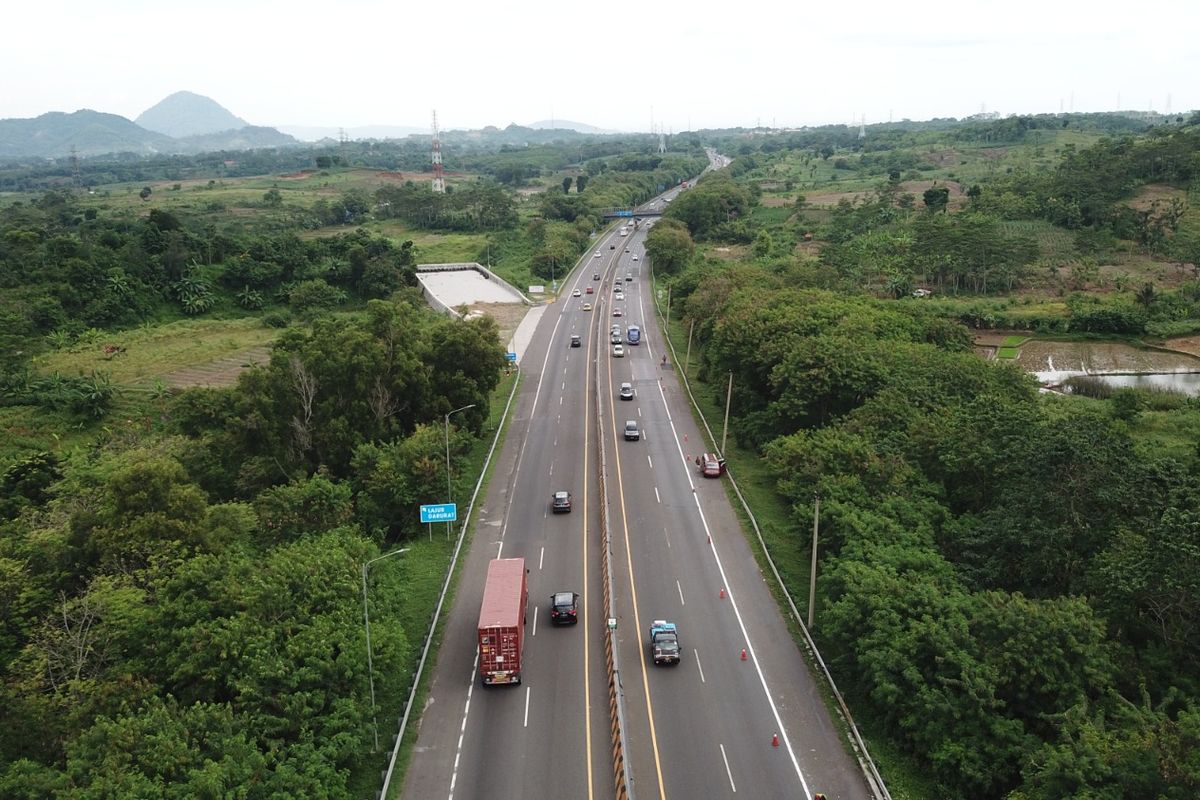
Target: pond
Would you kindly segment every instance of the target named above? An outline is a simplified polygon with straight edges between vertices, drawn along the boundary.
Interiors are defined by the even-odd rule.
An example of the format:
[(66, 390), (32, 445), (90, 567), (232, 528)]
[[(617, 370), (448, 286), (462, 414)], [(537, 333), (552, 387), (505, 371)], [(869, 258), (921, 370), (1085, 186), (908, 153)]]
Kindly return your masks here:
[(1043, 385), (1058, 386), (1071, 377), (1086, 375), (1094, 376), (1113, 386), (1166, 389), (1200, 396), (1200, 359), (1181, 353), (1144, 349), (1118, 342), (1066, 342), (1031, 340), (1021, 345), (1016, 363), (1037, 378)]

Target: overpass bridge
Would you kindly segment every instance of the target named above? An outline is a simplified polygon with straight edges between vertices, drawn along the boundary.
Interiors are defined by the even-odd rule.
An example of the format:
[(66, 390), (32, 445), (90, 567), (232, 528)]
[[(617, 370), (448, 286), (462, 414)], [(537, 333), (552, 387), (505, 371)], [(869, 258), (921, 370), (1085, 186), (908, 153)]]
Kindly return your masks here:
[(631, 209), (619, 208), (610, 208), (603, 211), (602, 215), (604, 219), (626, 219), (630, 218), (639, 220), (650, 218), (657, 218), (662, 216), (662, 210), (656, 210)]

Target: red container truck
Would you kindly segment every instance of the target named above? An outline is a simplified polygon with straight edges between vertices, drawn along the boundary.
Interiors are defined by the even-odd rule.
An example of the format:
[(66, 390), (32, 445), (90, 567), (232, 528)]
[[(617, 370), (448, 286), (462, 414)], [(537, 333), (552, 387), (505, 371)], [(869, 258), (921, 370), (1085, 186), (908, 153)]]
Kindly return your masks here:
[(528, 593), (524, 558), (495, 559), (489, 564), (478, 626), (478, 641), (480, 669), (483, 685), (504, 684), (520, 684), (523, 661), (523, 644), (525, 628), (525, 612)]

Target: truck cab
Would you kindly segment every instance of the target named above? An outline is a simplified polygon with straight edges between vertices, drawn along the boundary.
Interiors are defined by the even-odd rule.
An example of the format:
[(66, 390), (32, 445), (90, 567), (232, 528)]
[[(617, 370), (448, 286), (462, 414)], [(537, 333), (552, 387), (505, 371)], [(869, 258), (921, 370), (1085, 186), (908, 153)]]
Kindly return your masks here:
[(649, 642), (654, 664), (677, 664), (680, 660), (680, 647), (676, 625), (665, 620), (654, 620), (649, 630)]

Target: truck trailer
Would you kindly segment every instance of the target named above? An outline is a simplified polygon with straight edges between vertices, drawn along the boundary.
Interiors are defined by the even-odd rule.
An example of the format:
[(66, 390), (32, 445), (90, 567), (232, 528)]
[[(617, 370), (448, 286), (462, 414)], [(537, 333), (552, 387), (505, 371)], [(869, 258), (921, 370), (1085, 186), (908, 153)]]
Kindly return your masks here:
[(494, 559), (489, 564), (478, 626), (478, 642), (480, 671), (483, 685), (506, 684), (521, 684), (521, 678), (527, 597), (528, 593), (524, 558)]

